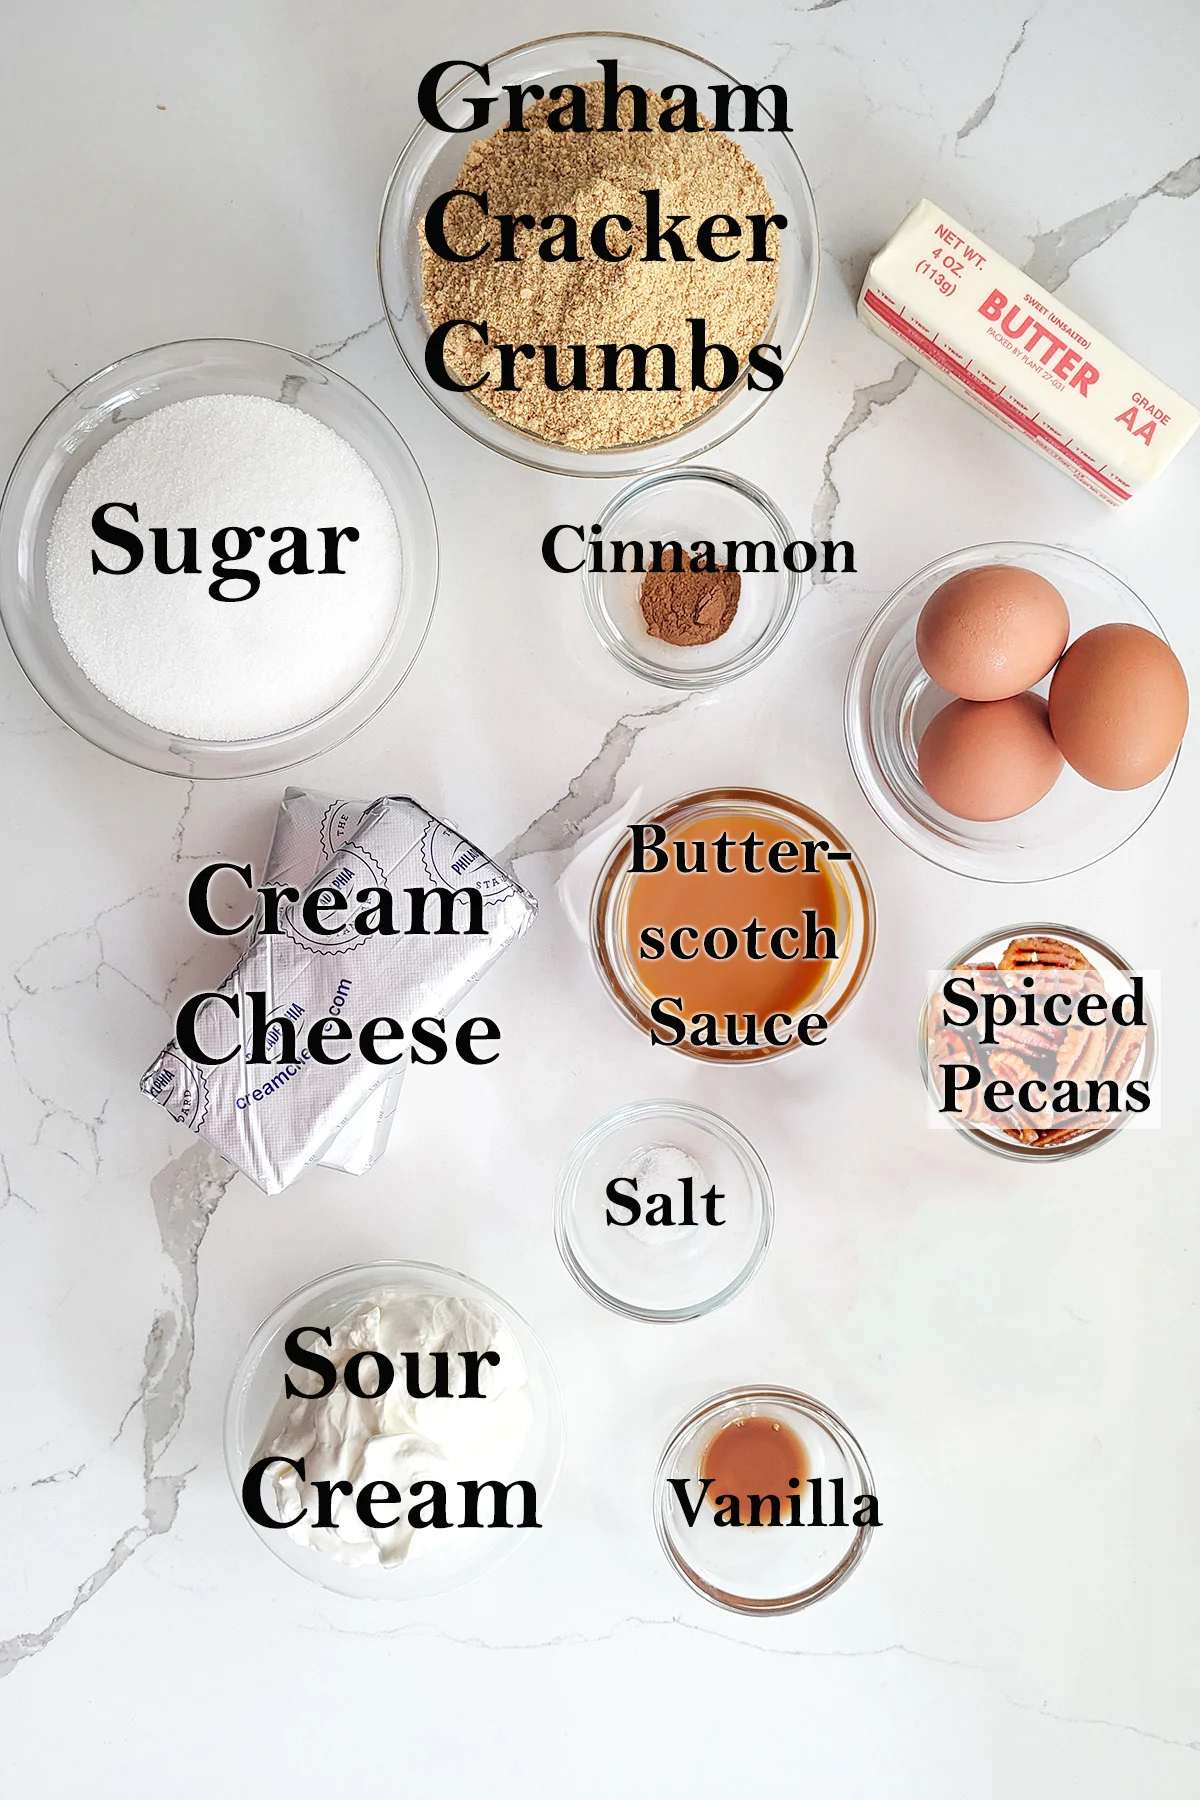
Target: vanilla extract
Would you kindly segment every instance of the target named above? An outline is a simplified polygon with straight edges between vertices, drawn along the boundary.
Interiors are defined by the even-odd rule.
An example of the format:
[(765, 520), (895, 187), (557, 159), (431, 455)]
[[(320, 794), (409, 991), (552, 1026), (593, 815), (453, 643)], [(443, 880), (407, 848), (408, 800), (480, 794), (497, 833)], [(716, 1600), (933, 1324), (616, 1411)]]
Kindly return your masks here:
[[(711, 1476), (693, 1482), (674, 1476), (667, 1482), (674, 1492), (689, 1527), (698, 1523), (706, 1499), (713, 1506), (713, 1523), (719, 1527), (860, 1528), (881, 1525), (877, 1497), (868, 1493), (853, 1497), (852, 1510), (847, 1517), (844, 1477), (813, 1477), (806, 1482), (807, 1495), (796, 1477), (789, 1477), (787, 1493), (715, 1493)], [(802, 1515), (807, 1500), (811, 1502), (811, 1516), (806, 1520)], [(700, 1491), (693, 1500), (689, 1490), (698, 1487)]]
[[(751, 1414), (730, 1420), (715, 1433), (703, 1450), (697, 1480), (669, 1479), (689, 1527), (696, 1524), (706, 1500), (713, 1508), (713, 1524), (722, 1527), (764, 1526), (817, 1528), (874, 1525), (879, 1523), (877, 1500), (870, 1494), (855, 1496), (851, 1518), (846, 1517), (845, 1478), (811, 1476), (811, 1456), (799, 1435), (782, 1419), (765, 1414)], [(688, 1490), (698, 1486), (699, 1494), (693, 1499)]]

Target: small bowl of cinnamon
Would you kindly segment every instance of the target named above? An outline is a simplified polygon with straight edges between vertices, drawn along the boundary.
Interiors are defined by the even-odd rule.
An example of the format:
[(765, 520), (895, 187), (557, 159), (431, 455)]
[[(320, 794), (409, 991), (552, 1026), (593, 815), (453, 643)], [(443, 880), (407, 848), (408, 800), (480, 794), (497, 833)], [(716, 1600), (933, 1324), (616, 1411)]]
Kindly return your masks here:
[(685, 467), (642, 477), (620, 491), (592, 526), (582, 550), (584, 598), (588, 616), (600, 641), (629, 671), (660, 686), (682, 690), (714, 688), (761, 665), (781, 641), (795, 615), (804, 586), (807, 545), (795, 542), (788, 523), (769, 495), (736, 475), (715, 469)]

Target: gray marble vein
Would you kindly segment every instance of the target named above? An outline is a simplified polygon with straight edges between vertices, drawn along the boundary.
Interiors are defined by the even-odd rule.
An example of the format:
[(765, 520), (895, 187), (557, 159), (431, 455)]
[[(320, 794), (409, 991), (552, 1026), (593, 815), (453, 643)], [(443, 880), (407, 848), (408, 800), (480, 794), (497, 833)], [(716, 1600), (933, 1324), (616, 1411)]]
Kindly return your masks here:
[[(77, 1465), (55, 1471), (49, 1474), (37, 1478), (27, 1485), (32, 1488), (63, 1484), (76, 1480), (81, 1476), (88, 1465), (87, 1458)], [(16, 1488), (9, 1488), (6, 1492), (22, 1491)]]
[(385, 324), (385, 317), (381, 315), (366, 325), (353, 331), (341, 339), (318, 343), (307, 352), (310, 359), (320, 362), (326, 362), (338, 355), (350, 345), (366, 337)]
[(606, 734), (597, 753), (569, 783), (565, 793), (537, 817), (501, 852), (501, 861), (511, 863), (530, 855), (559, 853), (572, 845), (599, 811), (613, 799), (619, 776), (641, 734), (653, 721), (682, 707), (691, 696), (685, 695), (679, 699), (639, 712), (622, 715)]
[(142, 1522), (123, 1533), (103, 1565), (80, 1584), (69, 1605), (56, 1615), (41, 1630), (19, 1634), (0, 1643), (0, 1678), (9, 1675), (24, 1661), (47, 1647), (87, 1601), (103, 1588), (147, 1538), (167, 1530), (173, 1522), (179, 1498), (186, 1476), (147, 1483), (146, 1508)]
[(1023, 22), (1018, 37), (1005, 56), (995, 84), (990, 92), (971, 113), (956, 133), (956, 144), (961, 142), (981, 126), (993, 110), (1011, 64), (1023, 46), (1029, 26), (1034, 15), (1030, 13)]
[(532, 1641), (509, 1640), (503, 1641), (455, 1634), (424, 1623), (372, 1631), (364, 1627), (348, 1627), (326, 1619), (317, 1627), (301, 1628), (378, 1639), (425, 1638), (463, 1648), (514, 1653), (570, 1648), (588, 1648), (615, 1640), (633, 1631), (673, 1629), (719, 1641), (723, 1645), (758, 1655), (808, 1660), (867, 1661), (887, 1657), (905, 1657), (943, 1669), (959, 1671), (985, 1680), (1006, 1705), (1052, 1723), (1109, 1730), (1128, 1734), (1169, 1747), (1200, 1753), (1200, 1741), (1160, 1734), (1122, 1720), (1054, 1712), (1044, 1706), (1018, 1699), (999, 1684), (993, 1671), (980, 1663), (943, 1656), (899, 1643), (843, 1649), (788, 1646), (754, 1641), (675, 1615), (659, 1617), (628, 1615), (600, 1633), (570, 1632)]
[(184, 783), (185, 793), (184, 805), (172, 836), (172, 861), (176, 866), (185, 859), (184, 844), (184, 836), (189, 816), (195, 799), (196, 783), (194, 779), (189, 779)]
[[(823, 463), (822, 482), (812, 509), (811, 540), (817, 544), (832, 537), (841, 496), (833, 475), (834, 460), (842, 445), (868, 421), (876, 411), (892, 403), (910, 387), (917, 373), (917, 365), (903, 358), (886, 379), (854, 390), (849, 410), (826, 450)], [(814, 584), (824, 583), (829, 577), (818, 570), (811, 575)]]
[[(142, 1518), (121, 1534), (103, 1564), (80, 1583), (69, 1605), (41, 1628), (0, 1641), (0, 1677), (10, 1674), (24, 1661), (47, 1647), (85, 1604), (110, 1581), (143, 1543), (172, 1529), (189, 1473), (163, 1474), (158, 1465), (179, 1430), (188, 1396), (194, 1345), (194, 1317), (198, 1294), (197, 1258), (208, 1224), (236, 1171), (202, 1141), (193, 1145), (151, 1179), (151, 1193), (163, 1248), (175, 1274), (176, 1294), (155, 1316), (145, 1345), (143, 1378), (133, 1410), (141, 1410), (144, 1495)], [(44, 1480), (72, 1479), (76, 1471), (64, 1471)]]
[(1032, 253), (1024, 266), (1026, 274), (1050, 291), (1055, 291), (1065, 282), (1076, 262), (1107, 243), (1130, 219), (1143, 202), (1155, 196), (1176, 199), (1189, 199), (1200, 191), (1200, 154), (1166, 174), (1141, 192), (1121, 196), (1034, 237)]
[(179, 1286), (178, 1303), (160, 1314), (151, 1329), (146, 1348), (146, 1374), (142, 1392), (149, 1460), (148, 1473), (178, 1431), (189, 1390), (194, 1343), (194, 1317), (198, 1295), (198, 1254), (213, 1213), (237, 1171), (202, 1140), (194, 1144), (151, 1180), (151, 1193), (164, 1251), (174, 1268)]
[(0, 1151), (0, 1210), (15, 1202), (32, 1211), (36, 1210), (29, 1198), (14, 1187), (11, 1178), (7, 1163), (2, 1151)]

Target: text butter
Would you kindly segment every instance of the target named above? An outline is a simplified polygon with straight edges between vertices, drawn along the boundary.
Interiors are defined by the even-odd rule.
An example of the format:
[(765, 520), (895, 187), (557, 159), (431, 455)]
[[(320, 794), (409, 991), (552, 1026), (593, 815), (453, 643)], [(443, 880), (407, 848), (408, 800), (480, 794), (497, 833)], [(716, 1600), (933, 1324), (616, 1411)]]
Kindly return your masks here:
[(1197, 429), (1200, 413), (1046, 291), (928, 201), (921, 201), (871, 263), (858, 303), (859, 316), (870, 328), (988, 416), (1060, 466), (1108, 504), (1119, 505), (1159, 475)]

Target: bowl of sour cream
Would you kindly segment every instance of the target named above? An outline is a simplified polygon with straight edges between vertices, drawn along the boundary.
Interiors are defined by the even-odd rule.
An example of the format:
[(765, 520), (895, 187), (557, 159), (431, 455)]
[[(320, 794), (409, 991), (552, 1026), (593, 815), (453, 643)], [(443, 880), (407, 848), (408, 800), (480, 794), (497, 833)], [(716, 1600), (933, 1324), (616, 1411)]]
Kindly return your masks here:
[(383, 1262), (337, 1270), (290, 1295), (256, 1330), (234, 1374), (225, 1414), (225, 1460), (239, 1508), (260, 1540), (289, 1567), (330, 1589), (359, 1598), (419, 1599), (456, 1588), (496, 1565), (541, 1526), (559, 1473), (564, 1443), (563, 1409), (557, 1381), (541, 1341), (515, 1309), (488, 1288), (455, 1271), (414, 1262)]

